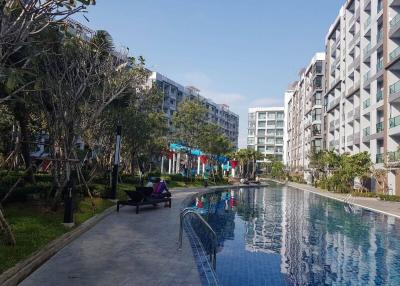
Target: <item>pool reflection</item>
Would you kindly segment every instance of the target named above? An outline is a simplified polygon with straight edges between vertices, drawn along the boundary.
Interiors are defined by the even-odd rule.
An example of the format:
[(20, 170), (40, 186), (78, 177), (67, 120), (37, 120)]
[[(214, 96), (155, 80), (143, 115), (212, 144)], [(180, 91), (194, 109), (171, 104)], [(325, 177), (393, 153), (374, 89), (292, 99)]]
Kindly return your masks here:
[(397, 219), (358, 208), (348, 208), (343, 203), (298, 190), (274, 185), (265, 189), (251, 189), (229, 190), (210, 194), (197, 198), (193, 204), (202, 214), (217, 233), (219, 245), (217, 259), (217, 274), (221, 285), (378, 285), (400, 285), (400, 233)]

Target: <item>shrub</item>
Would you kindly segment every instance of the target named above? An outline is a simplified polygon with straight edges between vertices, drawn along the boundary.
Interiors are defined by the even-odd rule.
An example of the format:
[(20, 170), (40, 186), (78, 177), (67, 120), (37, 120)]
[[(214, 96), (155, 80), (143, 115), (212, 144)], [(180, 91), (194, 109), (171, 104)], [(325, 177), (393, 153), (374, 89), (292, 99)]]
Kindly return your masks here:
[(389, 201), (400, 202), (400, 196), (393, 195), (379, 194), (378, 196), (380, 200), (387, 201)]
[(354, 196), (359, 197), (367, 197), (376, 198), (377, 196), (378, 195), (374, 192), (367, 191), (369, 192), (352, 191), (354, 192), (350, 193)]

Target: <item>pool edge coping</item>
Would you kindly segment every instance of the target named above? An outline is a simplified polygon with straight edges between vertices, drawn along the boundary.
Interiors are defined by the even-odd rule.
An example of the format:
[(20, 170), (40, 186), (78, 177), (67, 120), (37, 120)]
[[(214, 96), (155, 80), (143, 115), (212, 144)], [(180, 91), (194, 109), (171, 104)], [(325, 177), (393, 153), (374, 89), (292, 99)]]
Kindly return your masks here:
[(330, 196), (321, 192), (310, 190), (306, 188), (291, 185), (290, 186), (291, 182), (286, 183), (269, 179), (268, 178), (269, 181), (277, 183), (283, 185), (288, 186), (292, 188), (297, 189), (315, 194), (332, 199), (336, 200), (340, 202), (350, 204), (367, 210), (386, 215), (394, 217), (400, 219), (400, 215), (398, 215), (384, 211), (380, 210), (370, 207), (358, 204), (359, 203), (349, 202), (344, 202), (344, 200), (336, 197)]

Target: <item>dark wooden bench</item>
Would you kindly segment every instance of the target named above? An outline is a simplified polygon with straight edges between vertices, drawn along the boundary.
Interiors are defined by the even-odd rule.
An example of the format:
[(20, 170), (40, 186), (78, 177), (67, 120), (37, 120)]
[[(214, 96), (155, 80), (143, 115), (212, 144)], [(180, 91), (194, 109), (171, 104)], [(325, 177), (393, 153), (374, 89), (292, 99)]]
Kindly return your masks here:
[(120, 205), (123, 205), (136, 206), (136, 214), (140, 213), (139, 212), (139, 207), (145, 205), (151, 205), (156, 206), (160, 203), (168, 203), (168, 207), (171, 208), (172, 204), (172, 200), (171, 197), (167, 197), (159, 198), (151, 197), (151, 193), (154, 192), (152, 188), (141, 187), (137, 187), (135, 191), (125, 191), (129, 198), (129, 200), (121, 201), (117, 201), (117, 212), (119, 212)]

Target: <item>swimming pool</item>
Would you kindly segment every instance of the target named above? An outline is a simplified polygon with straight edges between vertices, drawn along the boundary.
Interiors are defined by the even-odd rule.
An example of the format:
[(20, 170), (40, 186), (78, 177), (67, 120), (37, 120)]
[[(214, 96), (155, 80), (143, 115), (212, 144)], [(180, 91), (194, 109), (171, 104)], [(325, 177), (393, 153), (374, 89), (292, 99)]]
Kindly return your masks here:
[(216, 275), (220, 285), (391, 285), (400, 285), (400, 221), (393, 217), (346, 205), (341, 202), (311, 193), (271, 183), (271, 187), (236, 189), (219, 191), (196, 197), (191, 205), (202, 214), (217, 234), (218, 240)]

